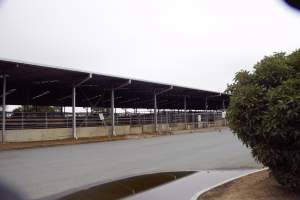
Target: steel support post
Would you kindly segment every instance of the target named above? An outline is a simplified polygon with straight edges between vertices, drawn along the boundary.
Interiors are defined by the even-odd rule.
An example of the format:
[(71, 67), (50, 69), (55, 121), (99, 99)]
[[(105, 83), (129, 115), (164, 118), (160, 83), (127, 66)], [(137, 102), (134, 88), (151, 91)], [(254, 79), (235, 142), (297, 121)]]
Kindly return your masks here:
[(162, 124), (163, 122), (162, 112), (158, 111), (160, 118), (160, 122), (158, 122)]
[(192, 125), (194, 129), (195, 127), (195, 114), (193, 110), (192, 115)]
[(206, 96), (205, 101), (205, 122), (206, 126), (204, 127), (208, 127), (208, 99)]
[(157, 121), (157, 96), (158, 95), (154, 94), (154, 124), (155, 132), (159, 131), (158, 130)]
[(111, 131), (111, 135), (115, 135), (115, 115), (114, 100), (114, 89), (112, 89), (111, 92), (111, 125), (112, 129)]
[(138, 121), (140, 127), (141, 125), (141, 121), (140, 112), (138, 115)]
[(24, 114), (25, 113), (21, 112), (21, 128), (24, 129)]
[(77, 83), (73, 85), (72, 90), (72, 118), (73, 118), (72, 122), (72, 126), (73, 136), (76, 140), (78, 139), (76, 131), (76, 110), (75, 112), (76, 104), (76, 87), (78, 87), (87, 81), (92, 78), (92, 74), (88, 74), (88, 76), (84, 79)]
[(168, 126), (169, 121), (168, 120), (168, 110), (166, 113), (166, 123)]
[(130, 128), (132, 125), (132, 115), (129, 115), (130, 124)]
[(115, 90), (117, 90), (125, 87), (131, 84), (131, 80), (129, 79), (128, 81), (116, 87), (112, 87), (111, 94), (111, 135), (116, 135), (115, 130), (115, 118), (116, 108), (114, 106), (114, 99), (115, 101), (114, 94)]
[(184, 121), (186, 129), (187, 127), (187, 114), (186, 110), (187, 106), (186, 96), (184, 96)]
[(72, 128), (74, 140), (75, 139), (77, 140), (78, 139), (76, 131), (76, 114), (75, 110), (76, 106), (76, 87), (73, 87), (72, 90), (72, 119), (73, 117), (72, 124)]
[(157, 119), (157, 96), (167, 92), (173, 89), (173, 86), (170, 86), (170, 87), (160, 91), (156, 92), (154, 92), (154, 120), (155, 132), (158, 132)]
[(45, 112), (45, 127), (47, 130), (48, 126), (48, 121), (47, 112)]
[(6, 121), (6, 75), (4, 72), (3, 77), (3, 85), (2, 100), (2, 143), (5, 143), (5, 137)]

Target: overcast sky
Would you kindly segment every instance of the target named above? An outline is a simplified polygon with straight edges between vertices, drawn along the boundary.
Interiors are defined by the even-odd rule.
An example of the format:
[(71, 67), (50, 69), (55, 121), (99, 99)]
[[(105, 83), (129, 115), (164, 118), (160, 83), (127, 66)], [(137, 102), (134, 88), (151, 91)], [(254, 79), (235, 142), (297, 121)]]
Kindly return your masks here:
[(226, 84), (231, 82), (236, 72), (241, 69), (251, 69), (255, 63), (265, 55), (281, 51), (290, 52), (300, 47), (300, 14), (288, 8), (278, 0), (232, 0), (222, 1), (200, 0), (49, 0), (0, 0), (0, 57), (44, 64), (60, 66), (143, 79), (218, 91), (222, 91), (226, 88)]

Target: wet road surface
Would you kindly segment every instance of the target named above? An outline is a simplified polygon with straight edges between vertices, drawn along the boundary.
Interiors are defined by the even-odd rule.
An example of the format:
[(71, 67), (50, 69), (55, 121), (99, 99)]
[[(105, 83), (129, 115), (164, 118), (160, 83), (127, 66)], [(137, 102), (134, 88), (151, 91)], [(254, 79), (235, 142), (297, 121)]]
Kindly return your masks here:
[(219, 132), (197, 133), (158, 137), (145, 139), (74, 145), (11, 151), (0, 152), (0, 180), (4, 181), (24, 192), (28, 199), (36, 199), (91, 185), (98, 184), (130, 176), (153, 172), (167, 171), (202, 170), (210, 169), (253, 168), (260, 167), (252, 158), (249, 150), (242, 146), (240, 142), (235, 138), (229, 129)]

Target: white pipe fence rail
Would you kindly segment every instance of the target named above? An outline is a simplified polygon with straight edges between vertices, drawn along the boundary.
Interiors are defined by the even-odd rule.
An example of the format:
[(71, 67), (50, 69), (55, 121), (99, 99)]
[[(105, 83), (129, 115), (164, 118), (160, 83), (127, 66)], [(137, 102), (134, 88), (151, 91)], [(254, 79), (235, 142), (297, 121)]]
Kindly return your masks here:
[[(32, 129), (39, 129), (62, 128), (72, 128), (72, 113), (61, 113), (57, 112), (53, 113), (41, 112), (6, 112), (6, 129), (9, 130)], [(169, 126), (175, 125), (179, 123), (185, 123), (188, 125), (192, 125), (192, 127), (197, 128), (198, 122), (202, 122), (208, 124), (213, 124), (218, 120), (222, 120), (222, 112), (187, 112), (186, 115), (182, 112), (158, 112), (157, 119), (158, 124), (169, 124)], [(139, 126), (149, 124), (154, 124), (154, 113), (115, 113), (115, 125), (121, 126), (122, 125)], [(90, 127), (107, 126), (111, 126), (111, 117), (109, 113), (103, 113), (104, 120), (100, 117), (99, 113), (76, 113), (76, 127)], [(2, 118), (1, 116), (0, 122), (2, 122)], [(0, 123), (0, 127), (3, 125)]]

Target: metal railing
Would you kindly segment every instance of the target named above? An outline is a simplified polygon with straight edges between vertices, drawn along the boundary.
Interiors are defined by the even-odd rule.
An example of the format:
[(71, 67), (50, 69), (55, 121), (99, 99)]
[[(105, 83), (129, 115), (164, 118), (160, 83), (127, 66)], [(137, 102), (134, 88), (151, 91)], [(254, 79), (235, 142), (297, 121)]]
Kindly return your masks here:
[[(6, 130), (31, 129), (70, 128), (72, 127), (72, 113), (61, 113), (57, 112), (53, 113), (37, 112), (6, 112)], [(183, 123), (197, 127), (200, 121), (206, 126), (215, 122), (222, 119), (222, 112), (190, 112), (186, 113), (180, 112), (159, 112), (157, 115), (157, 120), (158, 124), (169, 124), (170, 127), (175, 126), (179, 123)], [(154, 124), (154, 113), (115, 113), (115, 125), (122, 125), (139, 126), (149, 124)], [(100, 117), (99, 113), (76, 113), (76, 127), (86, 127), (111, 126), (111, 118), (110, 114), (106, 113), (102, 113), (104, 119)], [(2, 125), (2, 116), (0, 119), (0, 129)]]

